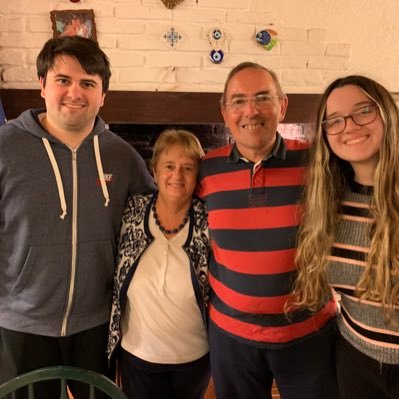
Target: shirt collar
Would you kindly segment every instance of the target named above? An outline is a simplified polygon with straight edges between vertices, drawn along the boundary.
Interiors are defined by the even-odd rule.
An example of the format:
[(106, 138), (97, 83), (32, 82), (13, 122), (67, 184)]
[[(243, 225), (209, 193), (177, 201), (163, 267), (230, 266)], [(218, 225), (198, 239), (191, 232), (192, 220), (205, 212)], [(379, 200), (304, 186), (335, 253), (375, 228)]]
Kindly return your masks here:
[(369, 196), (373, 194), (374, 188), (373, 186), (369, 186), (363, 185), (357, 182), (353, 179), (352, 178), (349, 182), (349, 186), (352, 193), (355, 193)]
[[(263, 162), (272, 157), (283, 160), (285, 160), (287, 151), (282, 136), (276, 131), (276, 140), (273, 148), (270, 154), (266, 154), (263, 160)], [(240, 154), (236, 144), (234, 144), (231, 151), (229, 156), (227, 162), (232, 163), (236, 163), (242, 160), (245, 162), (250, 162)]]

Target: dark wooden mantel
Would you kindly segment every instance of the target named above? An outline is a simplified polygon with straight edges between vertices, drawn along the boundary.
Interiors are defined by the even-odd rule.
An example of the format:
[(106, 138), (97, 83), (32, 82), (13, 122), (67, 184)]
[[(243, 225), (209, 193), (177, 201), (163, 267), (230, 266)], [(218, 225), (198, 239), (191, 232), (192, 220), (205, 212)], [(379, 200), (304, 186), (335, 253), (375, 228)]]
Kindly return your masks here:
[[(156, 124), (210, 124), (223, 123), (219, 108), (220, 93), (172, 92), (126, 91), (111, 91), (106, 95), (105, 104), (99, 113), (107, 123)], [(40, 91), (31, 89), (0, 89), (0, 95), (5, 111), (8, 120), (17, 117), (20, 113), (29, 108), (39, 108), (44, 107), (44, 102), (40, 95)], [(313, 122), (315, 115), (315, 110), (320, 97), (318, 94), (288, 94), (289, 104), (287, 113), (284, 123), (306, 123)]]

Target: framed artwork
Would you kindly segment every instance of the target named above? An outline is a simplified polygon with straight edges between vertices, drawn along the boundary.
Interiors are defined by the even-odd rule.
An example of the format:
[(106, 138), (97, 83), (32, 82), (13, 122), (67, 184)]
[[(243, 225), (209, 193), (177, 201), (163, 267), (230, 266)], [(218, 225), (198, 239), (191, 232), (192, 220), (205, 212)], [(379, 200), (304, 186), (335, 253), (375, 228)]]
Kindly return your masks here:
[[(184, 0), (161, 0), (165, 6), (165, 7), (169, 9), (173, 9), (176, 5), (183, 1)], [(197, 2), (198, 4), (198, 1)]]
[(94, 13), (92, 9), (87, 9), (85, 10), (54, 10), (50, 12), (50, 16), (52, 23), (53, 37), (64, 36), (72, 36), (76, 35), (91, 39), (97, 42), (96, 29), (94, 17)]

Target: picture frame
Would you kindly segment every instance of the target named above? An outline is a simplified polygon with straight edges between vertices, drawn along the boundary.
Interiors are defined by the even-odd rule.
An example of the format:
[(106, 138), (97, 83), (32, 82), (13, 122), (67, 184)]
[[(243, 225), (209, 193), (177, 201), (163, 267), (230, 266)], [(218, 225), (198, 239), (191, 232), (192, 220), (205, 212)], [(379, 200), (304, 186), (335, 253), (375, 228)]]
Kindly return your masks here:
[(184, 0), (161, 0), (165, 6), (165, 7), (169, 9), (173, 9), (176, 5), (182, 2)]
[(91, 39), (97, 43), (97, 35), (93, 9), (82, 9), (80, 10), (56, 10), (50, 11), (50, 18), (52, 22), (53, 37), (64, 36), (72, 36), (77, 35)]

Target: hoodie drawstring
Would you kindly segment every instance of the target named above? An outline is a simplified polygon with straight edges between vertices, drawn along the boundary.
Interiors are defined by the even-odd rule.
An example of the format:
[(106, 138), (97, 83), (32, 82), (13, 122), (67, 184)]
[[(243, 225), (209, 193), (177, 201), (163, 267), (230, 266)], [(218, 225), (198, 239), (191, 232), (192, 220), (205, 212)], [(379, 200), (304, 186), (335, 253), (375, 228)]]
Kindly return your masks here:
[(98, 135), (94, 135), (94, 150), (98, 173), (101, 186), (104, 198), (105, 198), (105, 202), (104, 206), (107, 207), (110, 200), (109, 195), (104, 176), (100, 153)]
[[(63, 186), (60, 172), (53, 151), (49, 142), (47, 138), (42, 138), (45, 147), (52, 166), (56, 181), (60, 202), (62, 212), (60, 217), (63, 221), (67, 213), (67, 208)], [(97, 168), (99, 179), (101, 186), (105, 202), (104, 206), (107, 207), (109, 203), (110, 199), (104, 176), (100, 153), (98, 135), (95, 135), (93, 140), (94, 150)]]
[(62, 181), (58, 166), (51, 147), (49, 142), (46, 138), (42, 138), (45, 147), (52, 166), (53, 170), (56, 180), (59, 196), (62, 213), (59, 217), (63, 220), (65, 217), (67, 213), (67, 209), (64, 190), (63, 188)]

